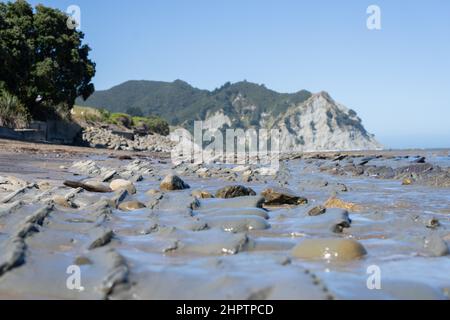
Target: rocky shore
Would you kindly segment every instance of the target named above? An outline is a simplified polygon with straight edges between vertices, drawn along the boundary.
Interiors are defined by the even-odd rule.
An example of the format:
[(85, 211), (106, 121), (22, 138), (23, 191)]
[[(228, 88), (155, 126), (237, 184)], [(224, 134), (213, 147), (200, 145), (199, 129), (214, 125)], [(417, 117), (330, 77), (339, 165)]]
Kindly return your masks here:
[[(148, 154), (136, 154), (105, 150), (94, 155), (81, 148), (65, 148), (56, 153), (48, 146), (37, 146), (34, 153), (18, 147), (0, 155), (0, 299), (362, 299), (449, 299), (450, 184), (448, 151), (429, 153), (378, 152), (362, 154), (342, 153), (307, 154), (286, 156), (275, 175), (264, 175), (263, 168), (253, 165), (236, 166), (216, 165), (171, 164), (170, 160)], [(80, 267), (82, 291), (66, 285), (71, 265)], [(372, 265), (381, 269), (381, 290), (368, 287), (368, 270)]]
[(99, 127), (85, 127), (82, 133), (82, 143), (94, 148), (103, 148), (115, 150), (134, 151), (164, 152), (168, 153), (173, 149), (174, 145), (168, 136), (163, 136), (156, 133), (142, 136), (131, 132), (126, 136), (115, 133), (111, 130)]

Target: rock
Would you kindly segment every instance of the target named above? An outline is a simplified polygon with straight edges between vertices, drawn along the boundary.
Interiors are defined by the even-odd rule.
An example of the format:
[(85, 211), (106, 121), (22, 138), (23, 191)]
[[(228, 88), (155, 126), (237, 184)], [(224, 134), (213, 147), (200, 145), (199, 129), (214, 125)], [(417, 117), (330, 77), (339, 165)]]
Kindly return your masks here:
[(122, 179), (115, 179), (117, 180), (113, 180), (110, 184), (110, 188), (114, 191), (117, 191), (123, 189), (127, 190), (130, 194), (134, 194), (136, 193), (136, 189), (133, 183), (130, 181)]
[(192, 196), (197, 198), (202, 199), (214, 198), (214, 196), (210, 193), (206, 191), (200, 190), (193, 190), (191, 194)]
[(151, 190), (147, 191), (147, 194), (152, 196), (157, 194), (162, 193), (158, 190), (154, 189), (149, 189)]
[(233, 172), (244, 172), (249, 170), (251, 168), (248, 166), (238, 165), (240, 166), (237, 166), (233, 168), (232, 169)]
[(433, 218), (429, 220), (426, 225), (427, 228), (434, 229), (440, 226), (440, 223), (438, 219), (437, 218)]
[(27, 186), (28, 184), (29, 183), (23, 180), (12, 176), (4, 177), (0, 176), (0, 191), (4, 191), (9, 192), (18, 190)]
[(247, 196), (255, 196), (256, 192), (252, 189), (241, 185), (237, 185), (233, 186), (228, 186), (221, 189), (217, 191), (216, 196), (218, 198), (226, 198), (224, 199), (233, 198)]
[(402, 185), (409, 185), (413, 184), (413, 179), (411, 178), (404, 178), (402, 182)]
[(412, 162), (414, 163), (424, 163), (426, 162), (426, 158), (424, 157), (421, 157), (417, 158), (417, 159)]
[(76, 266), (77, 265), (79, 266), (88, 265), (92, 265), (93, 263), (88, 257), (82, 256), (80, 256), (76, 258), (74, 262)]
[(246, 197), (240, 197), (228, 199), (224, 200), (225, 199), (208, 199), (200, 201), (199, 209), (203, 210), (215, 209), (228, 208), (252, 208), (250, 207), (262, 208), (265, 200), (263, 197), (257, 196), (248, 196)]
[(70, 201), (64, 197), (62, 196), (57, 195), (52, 198), (54, 199), (52, 199), (55, 204), (66, 208), (76, 208), (76, 206)]
[(263, 176), (275, 176), (277, 174), (278, 170), (273, 168), (265, 167), (264, 167), (256, 170), (257, 173)]
[(89, 192), (106, 193), (112, 192), (111, 188), (102, 184), (94, 185), (91, 183), (84, 183), (77, 181), (72, 181), (66, 180), (65, 182), (64, 180), (64, 185), (71, 188), (81, 188)]
[(123, 211), (129, 211), (138, 210), (146, 207), (144, 204), (138, 201), (126, 201), (128, 202), (123, 202), (119, 204), (118, 209), (122, 210)]
[(308, 215), (311, 216), (317, 216), (325, 213), (326, 211), (326, 207), (320, 205), (315, 207), (314, 207), (308, 211)]
[(358, 211), (362, 209), (361, 206), (350, 202), (346, 202), (342, 200), (335, 197), (332, 197), (328, 199), (325, 204), (324, 203), (325, 208), (339, 208), (348, 210), (353, 211)]
[(436, 234), (431, 234), (433, 235), (427, 236), (424, 240), (424, 247), (427, 251), (427, 252), (433, 256), (437, 257), (444, 256), (448, 254), (449, 254), (449, 249), (447, 244), (440, 236)]
[(175, 175), (169, 174), (171, 175), (166, 176), (160, 184), (160, 189), (164, 191), (182, 190), (190, 188), (191, 187), (182, 180), (182, 179)]
[(263, 230), (269, 228), (270, 224), (263, 218), (258, 216), (231, 216), (209, 217), (204, 219), (210, 227), (215, 228), (219, 228), (227, 232), (237, 233), (242, 232), (246, 232), (252, 230)]
[(51, 183), (48, 181), (39, 181), (37, 184), (38, 189), (41, 190), (45, 190), (43, 191), (51, 189), (52, 187)]
[(292, 249), (292, 254), (294, 257), (306, 259), (320, 259), (342, 261), (353, 260), (362, 257), (367, 253), (364, 247), (359, 242), (350, 239), (328, 238), (323, 238), (319, 239), (305, 239)]
[(262, 193), (266, 201), (265, 202), (266, 205), (282, 205), (286, 204), (291, 205), (300, 205), (307, 204), (308, 200), (306, 198), (298, 196), (294, 194), (290, 190), (282, 188), (266, 188)]

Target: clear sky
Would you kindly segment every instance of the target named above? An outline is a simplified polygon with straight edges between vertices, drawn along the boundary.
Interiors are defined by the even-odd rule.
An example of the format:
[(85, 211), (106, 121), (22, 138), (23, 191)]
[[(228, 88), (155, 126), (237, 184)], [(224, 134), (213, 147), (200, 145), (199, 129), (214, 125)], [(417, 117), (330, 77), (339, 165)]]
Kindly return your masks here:
[[(182, 79), (199, 88), (214, 89), (228, 81), (235, 82), (244, 79), (264, 85), (279, 92), (292, 92), (305, 89), (315, 92), (327, 90), (334, 99), (357, 111), (366, 129), (375, 135), (387, 148), (417, 148), (450, 147), (450, 0), (370, 0), (327, 0), (276, 0), (79, 0), (32, 0), (33, 4), (41, 3), (64, 10), (70, 5), (78, 5), (81, 10), (81, 29), (86, 35), (86, 41), (92, 48), (92, 58), (97, 64), (97, 74), (94, 80), (97, 89), (106, 89), (128, 80), (155, 80), (170, 81)], [(381, 8), (381, 30), (367, 30), (367, 7), (374, 4)]]

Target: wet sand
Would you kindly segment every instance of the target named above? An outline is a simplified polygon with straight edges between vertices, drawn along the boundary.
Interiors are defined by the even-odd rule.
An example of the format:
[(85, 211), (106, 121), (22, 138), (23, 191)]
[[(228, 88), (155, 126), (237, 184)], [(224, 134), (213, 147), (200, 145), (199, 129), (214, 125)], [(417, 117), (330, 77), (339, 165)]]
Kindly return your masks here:
[[(450, 164), (449, 150), (426, 150), (308, 154), (285, 157), (276, 176), (262, 176), (254, 166), (237, 170), (225, 165), (196, 166), (186, 164), (174, 167), (167, 155), (126, 153), (104, 150), (33, 144), (0, 140), (0, 176), (21, 179), (17, 184), (0, 184), (0, 299), (448, 299), (450, 294), (450, 260), (448, 250), (450, 239), (450, 188), (447, 184)], [(266, 206), (260, 196), (267, 187), (289, 189), (291, 193), (309, 201), (305, 203)], [(108, 188), (115, 178), (132, 182), (136, 192), (131, 189), (100, 193), (64, 186), (66, 180), (96, 183)], [(256, 195), (225, 199), (197, 199), (191, 195), (195, 189), (214, 196), (221, 187), (239, 185), (251, 188)], [(178, 175), (191, 188), (172, 191), (160, 191), (160, 183), (169, 173)], [(67, 268), (72, 265), (80, 266), (82, 291), (69, 289), (66, 284), (68, 277)], [(371, 265), (381, 270), (381, 289), (369, 289), (367, 284)], [(310, 213), (316, 206), (326, 206), (325, 210), (315, 210)]]

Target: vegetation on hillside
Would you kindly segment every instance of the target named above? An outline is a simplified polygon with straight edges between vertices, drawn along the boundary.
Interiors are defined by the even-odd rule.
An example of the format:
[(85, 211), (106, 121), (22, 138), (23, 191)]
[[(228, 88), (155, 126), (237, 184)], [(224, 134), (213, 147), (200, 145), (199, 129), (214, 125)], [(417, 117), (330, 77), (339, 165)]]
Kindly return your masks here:
[(136, 131), (144, 134), (151, 133), (155, 133), (163, 135), (168, 135), (170, 132), (169, 124), (163, 119), (157, 116), (150, 116), (146, 117), (134, 116), (124, 113), (112, 113), (104, 109), (99, 109), (90, 107), (76, 106), (72, 110), (72, 117), (75, 121), (84, 122), (108, 124), (112, 124), (135, 130)]
[[(242, 126), (258, 125), (262, 113), (270, 113), (276, 115), (286, 111), (289, 106), (300, 103), (308, 99), (312, 95), (307, 91), (303, 90), (292, 94), (283, 94), (268, 89), (264, 86), (245, 81), (233, 84), (229, 83), (213, 91), (202, 90), (193, 87), (184, 81), (177, 80), (173, 82), (145, 81), (129, 81), (105, 91), (96, 91), (86, 102), (78, 101), (80, 105), (103, 106), (113, 112), (125, 112), (136, 115), (157, 115), (166, 119), (173, 125), (180, 125), (205, 118), (207, 114), (222, 109), (228, 114), (235, 115), (237, 119), (244, 115)], [(255, 106), (254, 110), (244, 107), (249, 105)]]
[[(90, 48), (83, 43), (84, 33), (68, 27), (68, 16), (59, 10), (39, 5), (34, 8), (24, 0), (18, 0), (13, 2), (0, 2), (0, 89), (6, 92), (6, 97), (14, 96), (15, 105), (19, 106), (17, 110), (27, 109), (19, 115), (30, 115), (35, 119), (44, 120), (54, 117), (67, 117), (77, 97), (87, 98), (95, 91), (91, 80), (95, 73), (95, 65), (88, 57)], [(8, 111), (2, 110), (2, 122), (12, 123), (6, 117)]]

